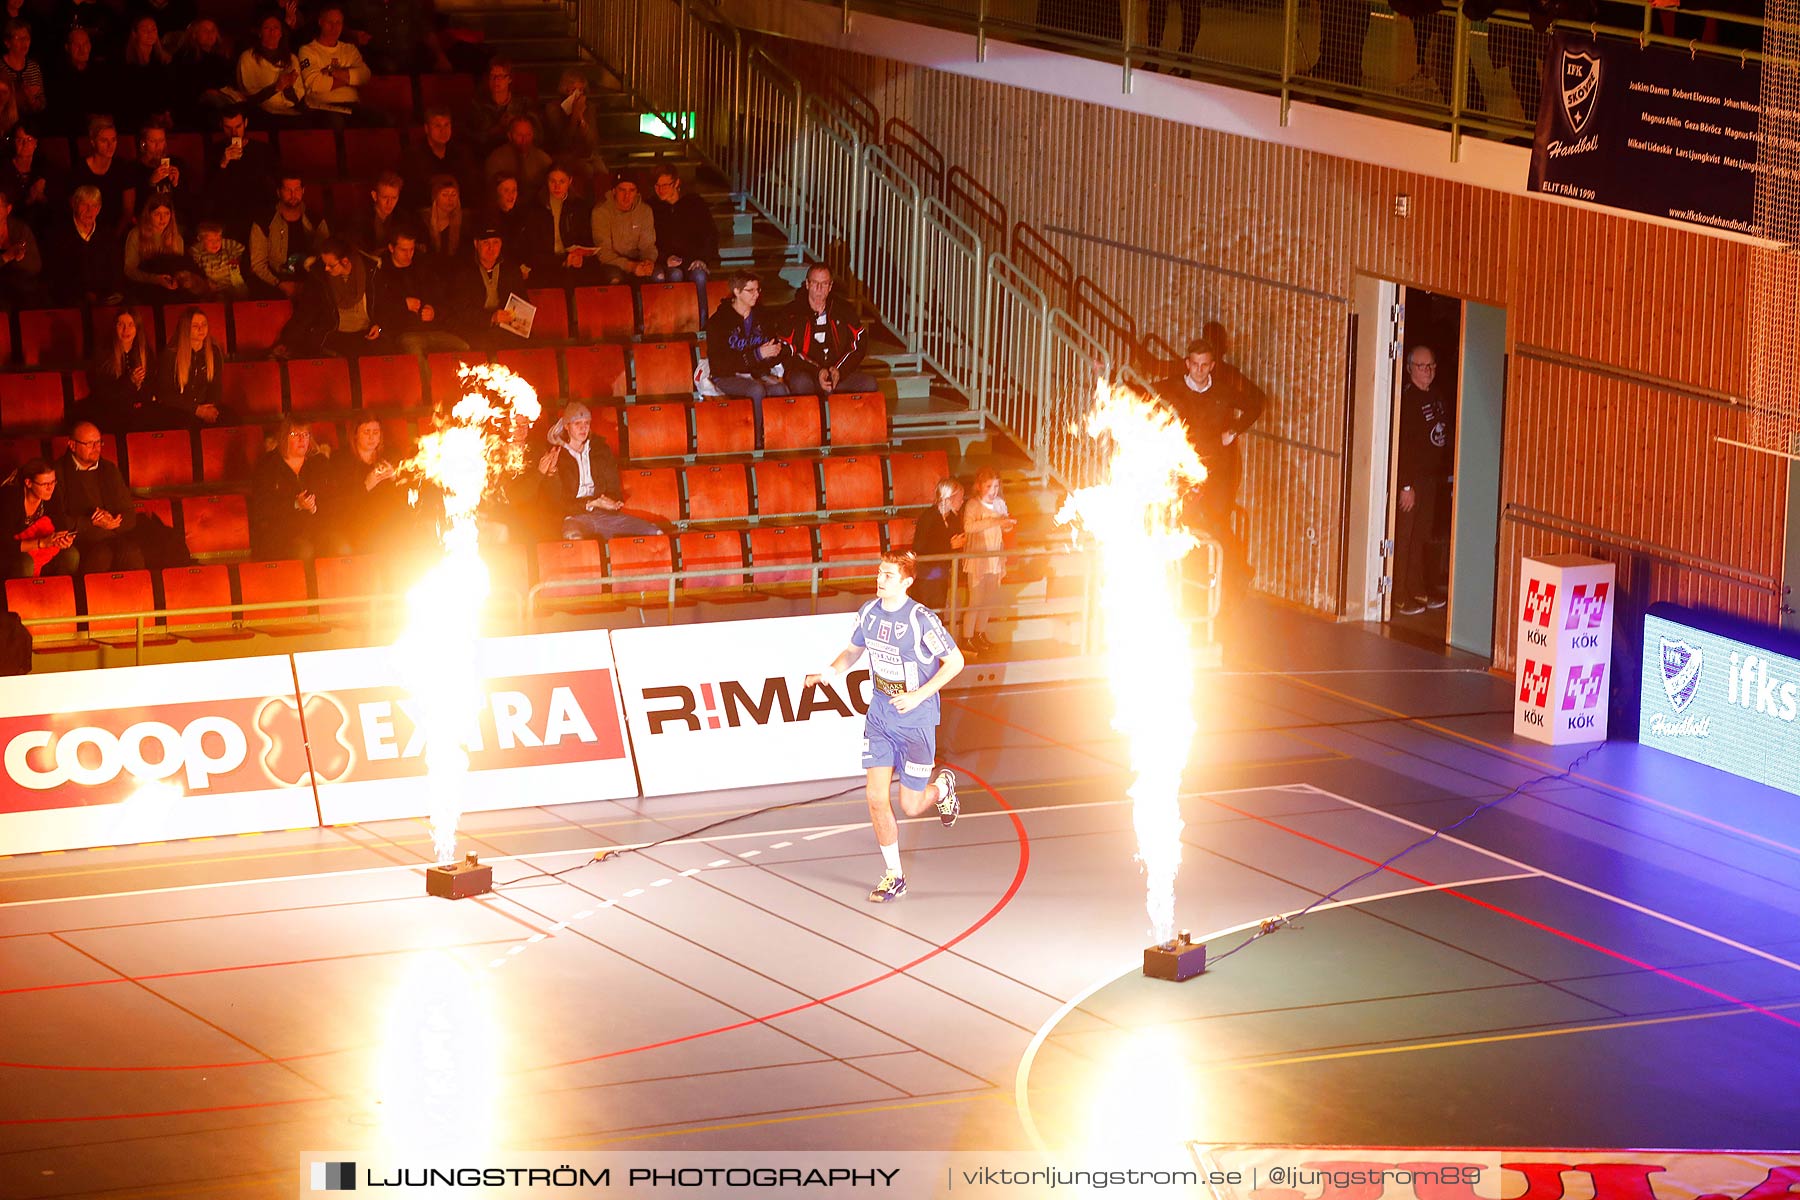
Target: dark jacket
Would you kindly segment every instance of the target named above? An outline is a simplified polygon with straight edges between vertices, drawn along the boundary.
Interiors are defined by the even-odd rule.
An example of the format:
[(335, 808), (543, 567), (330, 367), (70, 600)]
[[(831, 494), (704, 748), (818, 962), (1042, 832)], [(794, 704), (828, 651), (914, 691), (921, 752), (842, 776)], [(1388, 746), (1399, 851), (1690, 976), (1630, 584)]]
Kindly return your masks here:
[[(280, 559), (294, 554), (294, 540), (323, 527), (321, 523), (330, 511), (328, 499), (331, 483), (325, 456), (309, 455), (297, 477), (277, 451), (271, 450), (260, 459), (252, 473), (248, 503), (249, 528), (252, 554), (261, 559)], [(296, 508), (296, 499), (302, 491), (312, 491), (318, 500), (316, 514)]]
[[(129, 531), (134, 527), (137, 517), (132, 498), (120, 468), (112, 461), (102, 458), (93, 470), (83, 471), (78, 468), (71, 453), (66, 451), (54, 463), (59, 485), (54, 496), (61, 501), (73, 520), (80, 541), (104, 540)], [(98, 507), (121, 517), (121, 524), (117, 530), (103, 530), (93, 524), (91, 514)]]
[(803, 289), (788, 307), (782, 310), (775, 327), (777, 334), (787, 345), (790, 352), (813, 368), (826, 367), (846, 373), (856, 371), (867, 351), (867, 328), (850, 317), (835, 295), (828, 298), (822, 327), (818, 322)]
[(275, 186), (276, 158), (268, 143), (248, 138), (242, 148), (241, 157), (222, 165), (229, 142), (216, 138), (209, 148), (204, 192), (211, 217), (218, 219), (225, 225), (228, 235), (249, 247), (248, 231), (255, 218), (267, 212)]
[(222, 408), (222, 360), (214, 365), (210, 374), (202, 369), (204, 364), (198, 360), (192, 362), (186, 387), (182, 387), (178, 380), (178, 353), (169, 347), (161, 355), (156, 366), (156, 383), (155, 394), (157, 403), (197, 422), (196, 411), (200, 405), (209, 404)]
[[(525, 262), (533, 272), (560, 270), (565, 256), (556, 253), (552, 215), (547, 200), (531, 206), (524, 219), (522, 242), (514, 248), (514, 254)], [(590, 206), (571, 196), (564, 200), (559, 222), (564, 248), (592, 244)]]
[(279, 345), (287, 355), (295, 357), (314, 357), (326, 355), (325, 339), (338, 329), (339, 316), (322, 263), (315, 263), (305, 271), (301, 291), (294, 304), (291, 316), (281, 334)]
[(431, 201), (429, 186), (432, 179), (439, 175), (449, 175), (458, 183), (463, 206), (472, 210), (478, 208), (483, 199), (481, 167), (472, 151), (459, 140), (452, 140), (442, 158), (433, 154), (421, 135), (416, 144), (403, 155), (399, 169), (403, 179), (402, 207), (409, 210), (427, 208)]
[(788, 354), (784, 343), (782, 356), (766, 359), (757, 356), (757, 347), (770, 342), (780, 342), (778, 335), (763, 324), (761, 308), (753, 308), (748, 316), (740, 316), (729, 296), (724, 298), (706, 323), (706, 355), (713, 379), (735, 376), (755, 377), (767, 374)]
[(663, 257), (676, 256), (689, 261), (700, 261), (715, 269), (718, 265), (719, 246), (716, 226), (710, 207), (697, 195), (685, 192), (672, 206), (653, 196), (647, 200), (653, 215), (659, 255)]
[[(1187, 427), (1189, 439), (1203, 463), (1211, 465), (1239, 458), (1236, 437), (1248, 430), (1261, 415), (1266, 405), (1266, 395), (1229, 364), (1216, 361), (1209, 389), (1198, 394), (1185, 384), (1186, 375), (1174, 376), (1157, 385), (1157, 393), (1176, 413)], [(1226, 447), (1222, 438), (1227, 431), (1234, 435), (1234, 443)]]
[[(390, 258), (384, 257), (380, 268), (371, 273), (369, 287), (371, 317), (389, 336), (447, 329), (448, 314), (444, 311), (436, 281), (420, 257), (415, 256), (412, 265), (403, 269), (395, 267)], [(434, 309), (434, 321), (428, 324), (407, 305), (408, 298), (415, 298)]]
[[(579, 499), (580, 469), (576, 456), (565, 447), (559, 456), (553, 473), (547, 477), (536, 471), (535, 462), (530, 470), (537, 483), (539, 499), (542, 506), (560, 515), (580, 514), (585, 511), (585, 500)], [(589, 448), (589, 465), (594, 487), (594, 496), (624, 500), (618, 461), (606, 443), (598, 438), (590, 437), (586, 444)]]
[[(122, 376), (113, 376), (110, 352), (103, 348), (91, 363), (88, 373), (90, 396), (85, 405), (86, 415), (104, 430), (116, 433), (144, 428), (140, 418), (144, 409), (154, 403), (157, 380), (156, 364), (141, 335), (134, 345), (135, 354), (124, 361)], [(142, 385), (133, 384), (131, 376), (138, 361), (145, 362), (146, 372)]]
[[(484, 280), (479, 264), (472, 252), (459, 256), (444, 268), (441, 278), (449, 331), (458, 333), (465, 338), (485, 333), (493, 328), (489, 314), (492, 310), (487, 306)], [(497, 302), (503, 306), (511, 294), (525, 295), (526, 286), (517, 264), (504, 255), (498, 262)]]
[(54, 529), (61, 531), (75, 529), (75, 522), (60, 484), (55, 492), (38, 513), (28, 518), (25, 513), (25, 482), (22, 475), (16, 472), (5, 484), (0, 486), (0, 532), (4, 533), (5, 543), (0, 543), (8, 553), (18, 552), (19, 548), (15, 540), (38, 521), (39, 517), (49, 515)]
[(1403, 386), (1400, 408), (1399, 450), (1396, 475), (1399, 486), (1413, 487), (1416, 492), (1436, 491), (1452, 473), (1452, 456), (1454, 444), (1454, 410), (1452, 405), (1437, 389), (1421, 390), (1408, 383)]
[(111, 233), (103, 213), (91, 238), (84, 239), (79, 235), (72, 217), (66, 217), (57, 223), (48, 246), (53, 267), (48, 280), (50, 292), (60, 303), (72, 305), (80, 303), (86, 295), (102, 297), (118, 293), (122, 286), (123, 252), (119, 239)]
[[(913, 554), (920, 556), (948, 555), (955, 552), (950, 538), (963, 532), (961, 511), (944, 515), (935, 503), (918, 512), (912, 547)], [(921, 573), (943, 574), (950, 564), (940, 563), (921, 564)]]

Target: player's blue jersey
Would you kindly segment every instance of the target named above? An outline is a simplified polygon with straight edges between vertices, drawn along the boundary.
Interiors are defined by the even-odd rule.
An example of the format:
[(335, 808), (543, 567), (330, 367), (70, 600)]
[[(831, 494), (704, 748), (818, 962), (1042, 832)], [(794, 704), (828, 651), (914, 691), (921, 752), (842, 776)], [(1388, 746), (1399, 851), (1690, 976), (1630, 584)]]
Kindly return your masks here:
[(955, 645), (937, 613), (908, 597), (896, 611), (885, 610), (878, 599), (867, 602), (859, 609), (851, 643), (867, 651), (871, 677), (870, 719), (894, 728), (935, 728), (939, 718), (940, 700), (935, 693), (908, 714), (896, 713), (890, 698), (904, 692), (918, 689), (939, 671), (942, 659)]

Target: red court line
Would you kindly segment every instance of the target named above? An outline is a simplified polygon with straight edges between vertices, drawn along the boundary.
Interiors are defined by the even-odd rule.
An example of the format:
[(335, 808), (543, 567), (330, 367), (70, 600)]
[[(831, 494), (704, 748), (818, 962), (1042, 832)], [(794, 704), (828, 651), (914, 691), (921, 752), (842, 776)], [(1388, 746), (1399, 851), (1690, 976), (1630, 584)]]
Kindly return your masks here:
[[(1022, 821), (1000, 792), (972, 771), (946, 763), (987, 791), (1008, 813), (1018, 839), (1019, 855), (1015, 873), (1006, 891), (987, 912), (958, 934), (903, 965), (830, 994), (776, 1011), (714, 1028), (646, 1044), (517, 1070), (509, 1074), (517, 1075), (582, 1064), (680, 1044), (774, 1020), (826, 1004), (892, 979), (951, 949), (986, 925), (1012, 902), (1020, 890), (1029, 865), (1029, 838)], [(0, 1119), (0, 1126), (146, 1119), (225, 1112), (299, 1104), (338, 1098), (325, 1096), (186, 1109), (57, 1117)], [(201, 1065), (114, 1067), (76, 1067), (23, 1064), (2, 1064), (49, 1070), (106, 1071), (165, 1071), (207, 1069)], [(329, 1051), (303, 1055), (210, 1065), (217, 1068), (271, 1064), (343, 1052)], [(194, 974), (222, 972), (240, 968), (216, 968)], [(279, 964), (256, 964), (243, 969)]]
[[(1434, 889), (1570, 942), (1642, 969), (1752, 1012), (1758, 1013), (1795, 1028), (1800, 1028), (1800, 1021), (1619, 951), (1452, 887), (1441, 887), (1431, 881), (1388, 865), (1381, 869), (1399, 877)], [(1264, 816), (1241, 809), (1209, 796), (1204, 796), (1208, 803), (1332, 850), (1372, 866), (1381, 866), (1379, 860), (1372, 859)]]

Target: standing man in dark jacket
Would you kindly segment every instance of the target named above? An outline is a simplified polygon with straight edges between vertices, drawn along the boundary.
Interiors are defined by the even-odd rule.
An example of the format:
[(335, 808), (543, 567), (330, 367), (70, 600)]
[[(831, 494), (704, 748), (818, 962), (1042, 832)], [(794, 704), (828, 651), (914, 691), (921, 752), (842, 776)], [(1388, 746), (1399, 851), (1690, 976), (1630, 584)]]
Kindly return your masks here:
[(1395, 611), (1406, 616), (1444, 607), (1446, 600), (1435, 592), (1428, 568), (1428, 547), (1439, 507), (1449, 501), (1454, 430), (1454, 408), (1436, 384), (1437, 360), (1432, 348), (1420, 344), (1409, 351), (1400, 405), (1399, 455), (1396, 477), (1400, 486), (1395, 523)]
[(764, 428), (763, 401), (768, 395), (789, 395), (789, 388), (778, 373), (788, 355), (786, 346), (775, 333), (765, 328), (757, 309), (761, 293), (760, 278), (753, 272), (739, 269), (731, 277), (732, 296), (722, 300), (706, 324), (706, 355), (712, 383), (724, 395), (751, 398), (757, 448), (763, 445)]
[(679, 282), (685, 279), (695, 281), (703, 297), (709, 272), (718, 261), (719, 250), (717, 230), (710, 207), (698, 195), (684, 194), (680, 177), (674, 169), (665, 166), (656, 173), (653, 194), (649, 201), (654, 221), (659, 259), (653, 278), (658, 281)]
[(1158, 385), (1158, 394), (1184, 422), (1191, 443), (1206, 469), (1207, 479), (1188, 495), (1187, 519), (1217, 541), (1223, 557), (1221, 586), (1223, 603), (1235, 603), (1248, 587), (1251, 571), (1244, 542), (1236, 526), (1237, 496), (1242, 474), (1242, 457), (1237, 442), (1261, 415), (1267, 397), (1234, 368), (1221, 362), (1214, 346), (1204, 338), (1190, 342), (1183, 357), (1184, 373)]
[(777, 329), (789, 348), (788, 385), (792, 393), (827, 395), (835, 391), (868, 392), (877, 389), (873, 377), (859, 369), (867, 350), (867, 327), (852, 319), (844, 305), (832, 298), (833, 280), (830, 268), (821, 263), (813, 263), (807, 270), (803, 287), (781, 317)]

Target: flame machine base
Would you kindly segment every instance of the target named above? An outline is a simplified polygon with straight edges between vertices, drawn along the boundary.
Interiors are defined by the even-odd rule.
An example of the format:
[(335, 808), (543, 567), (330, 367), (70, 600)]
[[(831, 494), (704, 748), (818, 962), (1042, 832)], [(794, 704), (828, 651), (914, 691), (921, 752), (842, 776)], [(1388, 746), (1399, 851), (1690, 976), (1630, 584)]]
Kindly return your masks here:
[(1182, 930), (1173, 941), (1145, 948), (1143, 972), (1146, 977), (1175, 982), (1182, 982), (1204, 973), (1206, 964), (1206, 947), (1204, 943), (1193, 943), (1187, 930)]
[(463, 862), (431, 866), (426, 873), (427, 895), (454, 900), (487, 894), (493, 890), (493, 871), (491, 866), (479, 862), (476, 854), (470, 853)]

